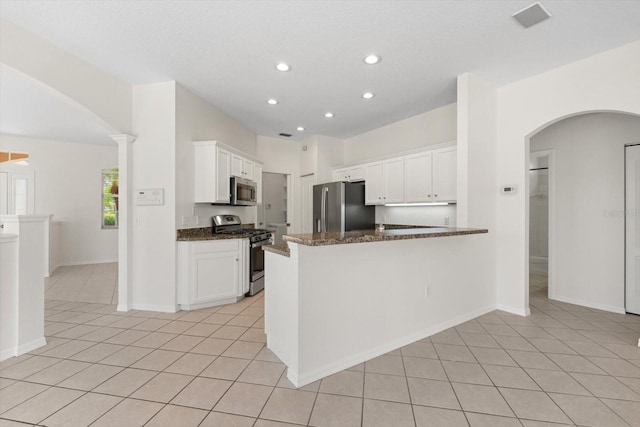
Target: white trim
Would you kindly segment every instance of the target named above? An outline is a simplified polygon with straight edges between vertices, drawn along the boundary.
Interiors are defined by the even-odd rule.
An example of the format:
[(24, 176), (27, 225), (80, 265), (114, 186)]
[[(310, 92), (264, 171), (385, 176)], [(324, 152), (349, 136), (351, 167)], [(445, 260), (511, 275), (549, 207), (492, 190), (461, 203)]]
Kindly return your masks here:
[(18, 346), (17, 349), (16, 356), (20, 356), (21, 355), (29, 352), (46, 345), (46, 340), (44, 336), (43, 337), (36, 339)]
[[(555, 265), (556, 253), (556, 204), (555, 200), (556, 194), (555, 171), (555, 149), (550, 150), (545, 150), (530, 152), (527, 161), (527, 171), (529, 166), (529, 162), (531, 158), (548, 157), (548, 255), (547, 261), (548, 288), (548, 299), (555, 295), (556, 273)], [(526, 215), (526, 238), (525, 240), (527, 260), (526, 277), (526, 305), (529, 306), (529, 267), (528, 263), (529, 251), (529, 234), (530, 218), (529, 195), (530, 190), (529, 185), (529, 181), (527, 178), (526, 183), (527, 194), (526, 197), (527, 202)], [(530, 151), (530, 138), (527, 142)]]
[(503, 311), (513, 314), (525, 317), (530, 315), (531, 314), (530, 309), (529, 307), (523, 308), (515, 307), (502, 304), (498, 304), (497, 309)]
[(244, 298), (244, 296), (240, 297), (235, 297), (229, 298), (213, 301), (199, 303), (189, 304), (178, 304), (178, 310), (187, 310), (187, 311), (200, 309), (229, 304), (232, 304), (238, 302)]
[(287, 369), (287, 377), (292, 384), (298, 388), (306, 385), (318, 380), (374, 358), (422, 339), (426, 338), (450, 328), (458, 325), (495, 310), (496, 306), (489, 306), (478, 309), (455, 318), (395, 340), (378, 347), (353, 355), (343, 358), (333, 363), (328, 364), (305, 375), (298, 376), (292, 369)]
[(356, 166), (363, 165), (368, 163), (387, 160), (405, 156), (439, 149), (444, 148), (453, 147), (457, 147), (457, 139), (446, 141), (446, 142), (430, 145), (426, 145), (409, 150), (386, 155), (350, 163), (346, 163), (341, 165), (331, 165), (332, 172), (335, 169), (340, 169), (346, 167)]
[(15, 352), (16, 354), (15, 347), (11, 347), (13, 348), (10, 348), (0, 352), (0, 362), (4, 361), (12, 357), (15, 357)]
[(626, 314), (625, 308), (623, 307), (609, 305), (596, 303), (589, 301), (581, 300), (557, 295), (553, 295), (553, 299), (550, 295), (549, 299), (555, 300), (561, 302), (567, 303), (590, 308), (611, 312), (619, 314)]
[(63, 262), (59, 263), (56, 267), (56, 269), (60, 267), (85, 265), (96, 264), (117, 263), (118, 259), (116, 258), (114, 259), (103, 259), (95, 260), (81, 261)]
[[(143, 304), (132, 304), (131, 308), (136, 310), (147, 311), (152, 311), (170, 313), (175, 313), (178, 311), (180, 311), (178, 305), (165, 305)], [(121, 305), (118, 305), (118, 311), (129, 311), (127, 310), (120, 310)]]
[(38, 222), (42, 222), (48, 220), (52, 215), (34, 215), (29, 214), (25, 215), (0, 215), (0, 221), (7, 223), (19, 223)]

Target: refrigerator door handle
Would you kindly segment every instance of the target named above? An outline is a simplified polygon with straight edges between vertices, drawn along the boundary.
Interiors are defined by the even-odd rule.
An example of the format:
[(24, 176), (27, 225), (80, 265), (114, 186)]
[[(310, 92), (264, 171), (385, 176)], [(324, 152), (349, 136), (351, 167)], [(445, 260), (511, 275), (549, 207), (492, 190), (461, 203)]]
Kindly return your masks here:
[(325, 186), (324, 188), (323, 186), (322, 197), (322, 201), (321, 206), (322, 214), (321, 212), (322, 218), (322, 232), (327, 232), (327, 220), (328, 222), (327, 214), (327, 210), (328, 198), (329, 188)]

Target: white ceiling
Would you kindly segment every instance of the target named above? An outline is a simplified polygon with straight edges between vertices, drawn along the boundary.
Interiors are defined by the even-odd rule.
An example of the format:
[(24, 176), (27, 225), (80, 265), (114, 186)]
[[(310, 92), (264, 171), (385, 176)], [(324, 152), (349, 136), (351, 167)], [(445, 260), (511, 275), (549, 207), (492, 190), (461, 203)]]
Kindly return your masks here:
[(29, 77), (6, 66), (0, 66), (0, 133), (5, 134), (72, 142), (108, 145), (116, 146), (116, 142), (107, 135), (115, 133), (83, 107), (73, 103), (61, 95), (57, 94), (47, 87), (34, 81)]
[[(640, 39), (640, 0), (579, 1), (549, 0), (542, 1), (553, 17), (525, 30), (510, 15), (531, 4), (533, 0), (319, 1), (39, 1), (0, 1), (0, 15), (126, 81), (136, 84), (175, 80), (260, 134), (274, 136), (283, 131), (299, 136), (295, 126), (305, 126), (305, 134), (320, 134), (344, 138), (456, 101), (456, 75), (469, 71), (500, 86), (617, 46)], [(361, 59), (372, 51), (383, 55), (382, 63), (367, 67)], [(289, 62), (293, 69), (285, 74), (274, 70), (277, 61)], [(377, 97), (366, 102), (360, 96), (363, 91), (373, 91)], [(267, 105), (266, 100), (273, 97), (281, 102), (275, 106)], [(331, 110), (336, 116), (329, 120), (322, 115)]]

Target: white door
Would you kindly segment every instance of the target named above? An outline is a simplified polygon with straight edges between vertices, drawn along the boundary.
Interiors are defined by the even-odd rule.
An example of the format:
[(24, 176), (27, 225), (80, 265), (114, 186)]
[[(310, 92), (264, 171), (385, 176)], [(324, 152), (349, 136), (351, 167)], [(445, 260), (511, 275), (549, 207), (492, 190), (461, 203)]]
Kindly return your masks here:
[(313, 186), (315, 183), (315, 178), (313, 174), (301, 176), (300, 182), (301, 190), (301, 233), (312, 233), (313, 229), (312, 225), (313, 219)]
[(409, 203), (426, 202), (432, 202), (432, 152), (425, 152), (412, 155), (405, 157), (405, 202)]
[(370, 205), (380, 205), (384, 204), (383, 198), (384, 194), (383, 182), (384, 184), (383, 163), (381, 162), (375, 162), (365, 165), (365, 204)]
[(456, 201), (457, 181), (457, 151), (455, 147), (451, 147), (434, 151), (433, 156), (434, 179), (433, 180), (433, 197), (434, 201)]
[(625, 286), (626, 290), (625, 295), (625, 307), (627, 312), (635, 314), (640, 314), (640, 145), (626, 147), (625, 152), (626, 171), (625, 184), (626, 189), (625, 202), (625, 235), (626, 256)]
[(404, 202), (404, 158), (397, 158), (384, 161), (383, 203), (400, 203)]

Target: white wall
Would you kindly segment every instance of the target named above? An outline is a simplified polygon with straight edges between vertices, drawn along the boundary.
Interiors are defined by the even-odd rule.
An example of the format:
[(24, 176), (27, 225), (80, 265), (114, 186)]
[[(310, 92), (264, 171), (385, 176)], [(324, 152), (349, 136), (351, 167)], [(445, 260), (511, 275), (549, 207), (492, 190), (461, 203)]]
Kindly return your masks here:
[(456, 205), (448, 205), (446, 206), (431, 206), (427, 207), (413, 206), (396, 206), (392, 207), (386, 206), (376, 206), (376, 223), (380, 223), (406, 225), (446, 225), (446, 218), (449, 222), (448, 226), (456, 226)]
[(93, 113), (103, 122), (109, 133), (130, 133), (132, 118), (132, 90), (131, 85), (110, 75), (85, 61), (59, 48), (48, 41), (35, 35), (8, 21), (1, 19), (0, 32), (0, 62), (22, 72), (34, 79), (34, 83), (45, 85), (62, 96), (67, 97)]
[(603, 111), (619, 111), (640, 114), (640, 41), (638, 41), (500, 88), (498, 90), (497, 133), (497, 176), (499, 185), (517, 185), (521, 190), (515, 195), (499, 195), (497, 204), (498, 252), (498, 295), (499, 305), (512, 307), (524, 312), (528, 307), (528, 222), (527, 218), (529, 137), (546, 126), (563, 118), (584, 112)]
[(315, 182), (319, 184), (333, 181), (333, 167), (342, 165), (344, 162), (344, 143), (342, 140), (321, 135), (318, 135), (317, 140), (317, 150), (316, 171), (315, 169), (316, 178)]
[(344, 162), (348, 164), (361, 162), (371, 159), (409, 150), (452, 141), (456, 139), (456, 104), (453, 103), (407, 119), (346, 139), (344, 149)]
[[(194, 212), (193, 193), (194, 170), (193, 165), (193, 141), (208, 140), (215, 140), (235, 148), (251, 156), (256, 156), (256, 135), (234, 119), (230, 118), (207, 102), (180, 85), (176, 83), (176, 115), (175, 119), (176, 127), (176, 223), (178, 228), (193, 228), (211, 226), (211, 216), (222, 214), (234, 214), (240, 216), (243, 223), (256, 223), (257, 211), (256, 207), (214, 206), (206, 204), (196, 204)], [(185, 216), (187, 221), (182, 223)]]
[(554, 150), (553, 173), (554, 177), (555, 225), (555, 279), (551, 289), (553, 298), (590, 306), (602, 307), (614, 311), (624, 311), (624, 243), (625, 239), (624, 214), (624, 144), (640, 142), (640, 117), (620, 114), (599, 113), (577, 116), (560, 121), (544, 129), (531, 138), (531, 151)]
[(133, 132), (138, 138), (132, 143), (133, 155), (132, 175), (133, 189), (164, 189), (164, 206), (138, 206), (133, 203), (132, 210), (133, 221), (132, 228), (132, 296), (133, 308), (158, 311), (176, 311), (176, 223), (175, 219), (176, 207), (176, 147), (175, 143), (176, 89), (175, 81), (155, 84), (133, 86)]
[(30, 153), (29, 166), (35, 173), (35, 213), (41, 215), (52, 214), (57, 238), (54, 243), (57, 250), (53, 257), (55, 261), (53, 268), (62, 265), (86, 264), (117, 261), (118, 253), (118, 231), (113, 229), (101, 229), (101, 193), (102, 189), (101, 170), (118, 166), (118, 149), (114, 141), (113, 146), (74, 143), (0, 135), (0, 150)]

